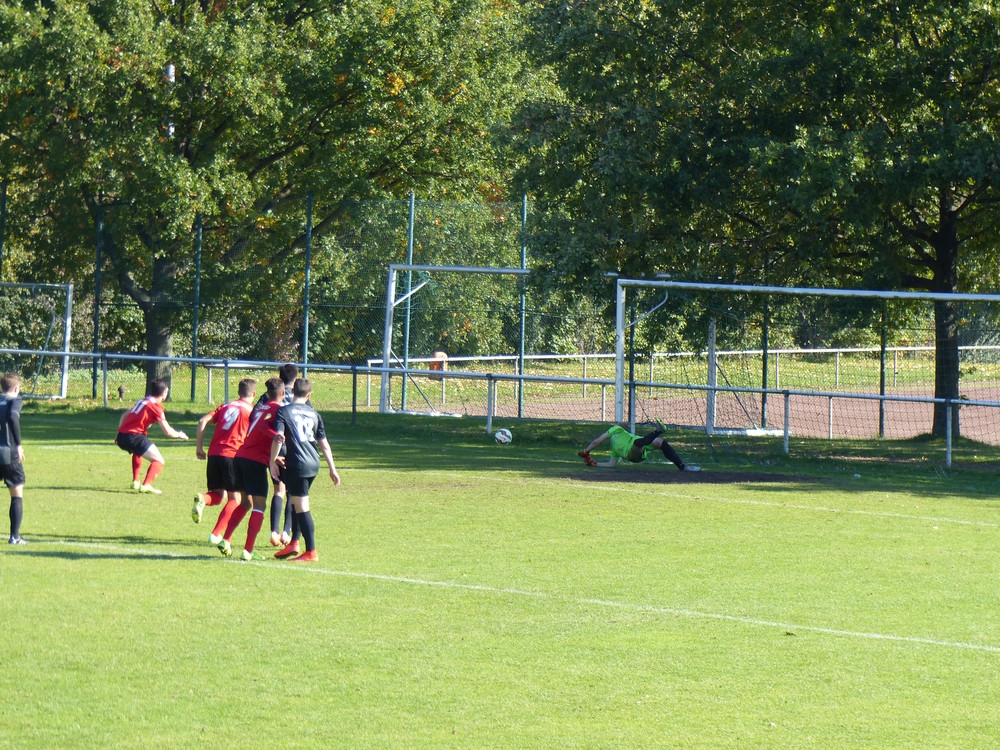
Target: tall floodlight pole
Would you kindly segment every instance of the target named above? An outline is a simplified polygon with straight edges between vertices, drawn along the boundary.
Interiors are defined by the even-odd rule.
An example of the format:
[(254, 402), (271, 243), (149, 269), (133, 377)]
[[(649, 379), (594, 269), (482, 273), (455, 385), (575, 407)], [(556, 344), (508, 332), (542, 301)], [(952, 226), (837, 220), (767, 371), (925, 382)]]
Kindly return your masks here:
[[(195, 268), (192, 332), (192, 358), (198, 358), (198, 341), (201, 273), (202, 259), (203, 224), (202, 215), (199, 211), (196, 221)], [(197, 364), (192, 361), (191, 370), (191, 402), (195, 402), (196, 392), (196, 382)]]
[(309, 354), (309, 347), (308, 343), (309, 331), (310, 296), (311, 274), (312, 229), (313, 221), (313, 194), (311, 190), (307, 195), (307, 206), (305, 252), (305, 271), (303, 305), (303, 326), (302, 349), (303, 377), (306, 377), (306, 370)]
[[(404, 370), (409, 368), (410, 332), (411, 312), (412, 271), (408, 270), (406, 274), (406, 303), (403, 334), (403, 366)], [(412, 190), (409, 195), (407, 246), (406, 265), (413, 265), (415, 210), (415, 194)], [(407, 376), (404, 374), (401, 386), (401, 409), (406, 410), (407, 394)]]
[[(519, 345), (518, 356), (518, 373), (523, 376), (525, 369), (525, 345), (526, 323), (526, 277), (521, 277)], [(526, 230), (528, 203), (527, 194), (522, 196), (521, 217), (521, 253), (520, 268), (525, 271), (527, 267), (527, 237)], [(524, 382), (523, 378), (519, 381), (518, 390), (518, 418), (524, 418)]]
[(97, 356), (100, 346), (100, 310), (102, 290), (102, 266), (103, 262), (102, 251), (104, 230), (103, 193), (99, 192), (96, 210), (95, 233), (95, 282), (93, 324), (93, 351), (95, 355), (93, 362), (92, 385), (92, 398), (97, 399), (99, 365)]
[(0, 280), (2, 280), (2, 273), (5, 230), (7, 210), (7, 197), (8, 181), (5, 177), (0, 183)]

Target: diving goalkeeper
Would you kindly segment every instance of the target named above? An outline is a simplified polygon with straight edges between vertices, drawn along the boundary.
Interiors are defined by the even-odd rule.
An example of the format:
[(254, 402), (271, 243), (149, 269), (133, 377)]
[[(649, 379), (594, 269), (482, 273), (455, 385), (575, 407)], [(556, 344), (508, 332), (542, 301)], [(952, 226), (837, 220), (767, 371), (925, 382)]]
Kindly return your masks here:
[[(664, 429), (657, 419), (659, 429), (640, 437), (615, 424), (591, 442), (586, 449), (577, 453), (589, 467), (614, 467), (621, 461), (636, 463), (642, 462), (649, 452), (658, 450), (681, 471), (696, 472), (700, 471), (700, 466), (686, 465), (667, 441), (663, 439)], [(610, 440), (610, 458), (599, 462), (591, 457), (591, 452), (606, 440)]]

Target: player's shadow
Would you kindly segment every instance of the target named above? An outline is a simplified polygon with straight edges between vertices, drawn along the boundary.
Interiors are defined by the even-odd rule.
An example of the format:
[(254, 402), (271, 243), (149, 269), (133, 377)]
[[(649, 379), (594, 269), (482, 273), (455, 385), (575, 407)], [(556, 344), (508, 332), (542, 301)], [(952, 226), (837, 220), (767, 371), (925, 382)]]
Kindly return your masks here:
[(797, 475), (762, 472), (711, 470), (705, 470), (698, 472), (683, 472), (675, 469), (659, 468), (640, 468), (636, 466), (626, 466), (619, 468), (583, 468), (562, 472), (559, 476), (565, 479), (587, 482), (599, 483), (658, 484), (680, 485), (751, 484), (759, 483), (793, 485), (814, 484), (819, 481), (815, 478)]
[[(191, 540), (156, 538), (139, 535), (121, 535), (107, 536), (85, 535), (33, 534), (25, 536), (31, 542), (70, 546), (77, 545), (88, 547), (93, 551), (45, 551), (46, 555), (53, 556), (92, 558), (103, 556), (116, 557), (183, 560), (188, 559), (203, 559), (212, 555), (161, 553), (144, 551), (150, 547), (164, 548), (179, 547), (189, 548), (192, 544)], [(100, 546), (129, 547), (130, 551), (118, 550), (101, 550)], [(35, 550), (29, 546), (24, 553), (33, 554)]]
[(114, 552), (103, 550), (77, 550), (67, 549), (57, 550), (50, 549), (44, 550), (30, 547), (17, 553), (33, 557), (69, 560), (100, 560), (104, 559), (127, 560), (184, 561), (200, 561), (210, 558), (206, 555), (186, 555), (163, 553), (147, 553), (138, 550), (134, 553), (124, 552)]
[[(46, 490), (66, 492), (78, 492), (83, 490), (133, 496), (139, 496), (144, 494), (130, 488), (84, 487), (77, 485), (67, 485), (39, 484), (34, 482), (30, 485), (32, 490)], [(153, 494), (143, 495), (148, 498), (156, 497)]]

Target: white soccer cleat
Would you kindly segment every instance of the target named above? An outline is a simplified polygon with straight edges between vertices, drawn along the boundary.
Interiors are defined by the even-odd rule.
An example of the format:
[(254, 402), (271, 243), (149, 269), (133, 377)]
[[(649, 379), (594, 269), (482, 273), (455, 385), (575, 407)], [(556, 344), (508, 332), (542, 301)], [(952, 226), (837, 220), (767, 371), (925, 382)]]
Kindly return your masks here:
[(681, 470), (687, 472), (701, 472), (701, 467), (699, 466), (691, 465), (687, 465)]
[(201, 523), (202, 516), (205, 506), (205, 502), (201, 494), (197, 494), (194, 498), (194, 502), (191, 513), (193, 522), (197, 524)]

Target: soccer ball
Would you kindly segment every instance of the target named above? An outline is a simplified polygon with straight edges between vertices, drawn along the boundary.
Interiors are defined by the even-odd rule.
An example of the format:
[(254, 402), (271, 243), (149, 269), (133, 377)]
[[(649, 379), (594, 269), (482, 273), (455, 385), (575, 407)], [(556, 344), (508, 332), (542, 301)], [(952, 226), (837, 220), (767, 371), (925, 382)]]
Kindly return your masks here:
[(512, 441), (512, 434), (507, 428), (503, 428), (494, 433), (494, 438), (497, 443), (501, 445), (509, 445)]

